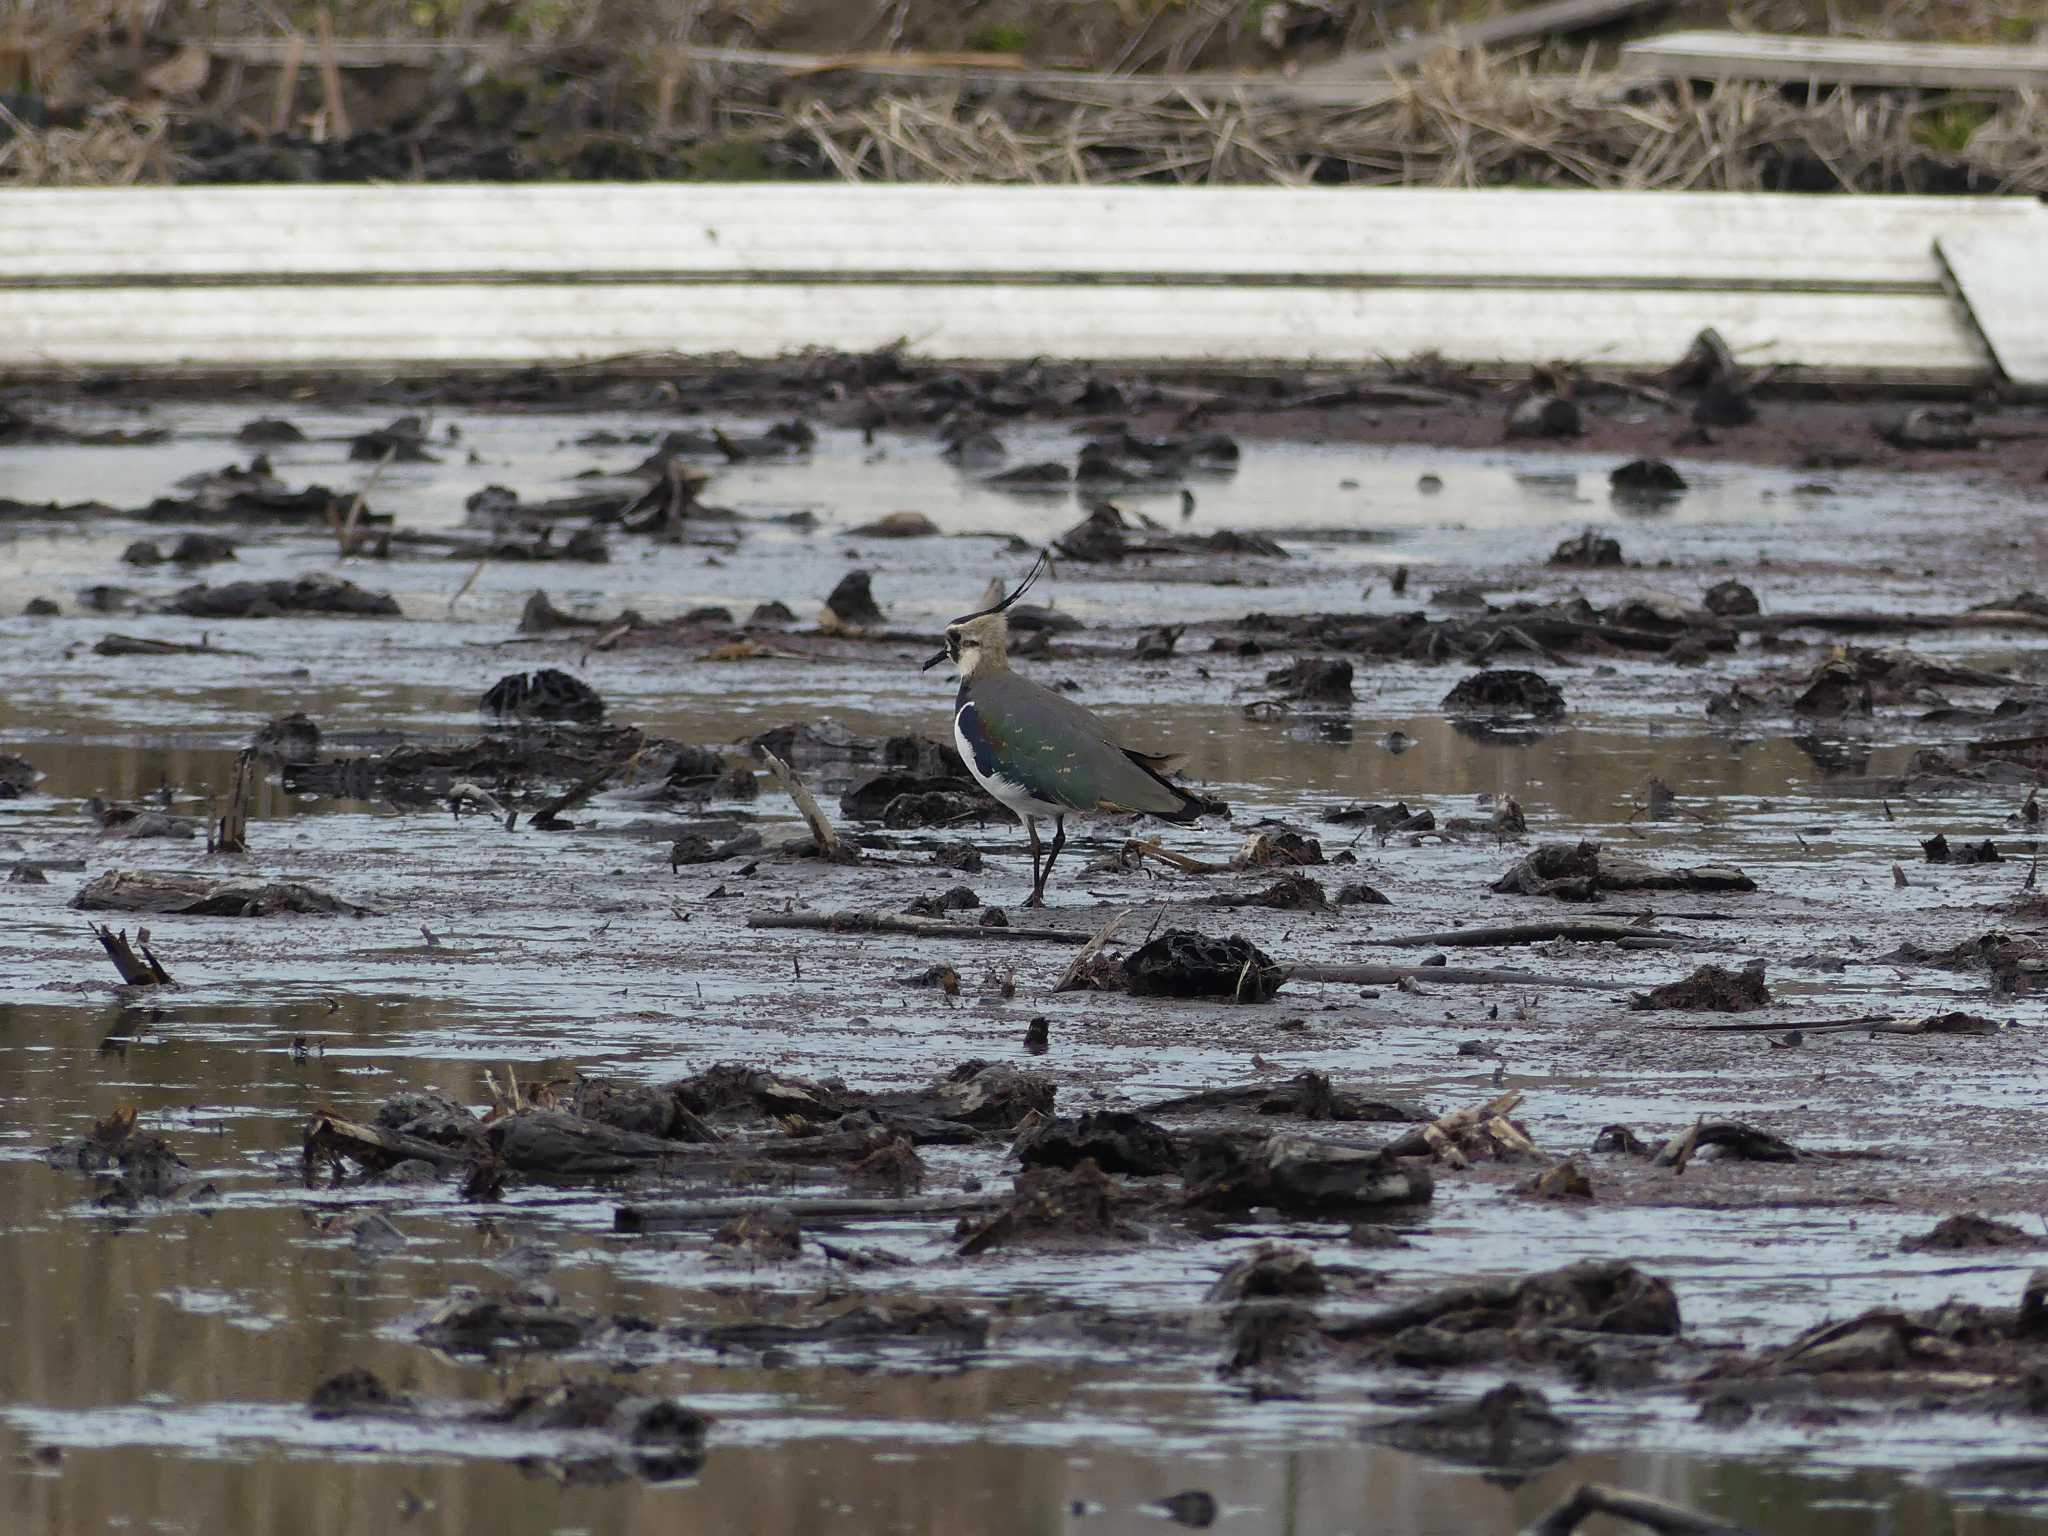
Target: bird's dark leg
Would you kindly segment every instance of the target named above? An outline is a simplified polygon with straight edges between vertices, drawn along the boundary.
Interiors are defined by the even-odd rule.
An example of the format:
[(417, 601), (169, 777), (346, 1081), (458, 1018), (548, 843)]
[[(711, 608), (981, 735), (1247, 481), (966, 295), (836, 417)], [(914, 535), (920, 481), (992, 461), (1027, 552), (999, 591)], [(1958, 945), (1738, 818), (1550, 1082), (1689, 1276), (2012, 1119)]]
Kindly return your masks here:
[(1027, 908), (1043, 906), (1042, 895), (1043, 878), (1040, 873), (1042, 846), (1037, 830), (1035, 818), (1028, 816), (1025, 820), (1032, 859), (1033, 879), (1031, 893), (1024, 904)]
[(1049, 878), (1055, 861), (1065, 842), (1064, 827), (1064, 816), (1055, 817), (1056, 832), (1044, 864), (1043, 872), (1037, 877), (1037, 905), (1043, 906), (1043, 889)]

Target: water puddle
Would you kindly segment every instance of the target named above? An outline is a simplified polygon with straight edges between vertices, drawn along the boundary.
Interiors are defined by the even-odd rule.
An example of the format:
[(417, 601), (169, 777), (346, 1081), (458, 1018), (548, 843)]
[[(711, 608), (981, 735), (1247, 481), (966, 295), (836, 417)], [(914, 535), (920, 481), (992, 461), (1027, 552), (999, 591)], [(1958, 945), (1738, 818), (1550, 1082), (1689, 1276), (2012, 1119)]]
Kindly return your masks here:
[[(1819, 636), (1744, 645), (1692, 667), (1626, 653), (1536, 663), (1570, 701), (1561, 720), (1485, 726), (1445, 718), (1443, 695), (1469, 668), (1359, 655), (1351, 705), (1271, 707), (1285, 651), (1249, 656), (1234, 642), (1246, 614), (1403, 614), (1460, 585), (1503, 599), (1698, 591), (1735, 573), (1775, 609), (1954, 612), (2025, 584), (2006, 550), (2031, 514), (2005, 489), (1882, 478), (1684, 464), (1695, 489), (1659, 514), (1629, 510), (1585, 456), (1251, 445), (1233, 473), (1135, 490), (1114, 499), (1170, 529), (1266, 531), (1295, 559), (1062, 567), (1040, 596), (1087, 626), (1028, 666), (1143, 743), (1176, 746), (1231, 818), (1138, 833), (1222, 864), (1270, 819), (1321, 839), (1327, 890), (1368, 882), (1391, 902), (1319, 912), (1208, 904), (1273, 879), (1118, 864), (1129, 828), (1076, 824), (1047, 922), (1241, 933), (1289, 964), (1499, 966), (1529, 978), (1483, 985), (1294, 982), (1262, 1008), (1050, 991), (1070, 948), (749, 929), (750, 915), (857, 908), (885, 914), (958, 882), (1026, 922), (1020, 829), (999, 818), (914, 834), (851, 869), (759, 856), (671, 866), (669, 846), (692, 820), (783, 835), (797, 820), (780, 793), (679, 804), (647, 785), (608, 783), (555, 834), (452, 811), (444, 800), (257, 786), (246, 861), (208, 856), (204, 837), (257, 725), (303, 710), (341, 755), (476, 737), (481, 692), (508, 671), (565, 667), (650, 736), (732, 751), (767, 728), (829, 720), (855, 738), (950, 734), (951, 682), (918, 669), (934, 632), (1082, 514), (1073, 495), (1019, 496), (976, 484), (913, 436), (827, 431), (811, 456), (719, 469), (704, 499), (742, 514), (712, 544), (615, 538), (608, 564), (336, 559), (330, 534), (254, 528), (221, 581), (334, 571), (398, 598), (406, 618), (219, 621), (79, 610), (79, 589), (113, 582), (147, 602), (202, 578), (118, 560), (152, 523), (25, 516), (0, 526), (0, 751), (28, 756), (42, 777), (0, 808), (0, 867), (35, 866), (47, 883), (0, 883), (0, 1456), (12, 1529), (216, 1531), (229, 1510), (272, 1529), (1158, 1532), (1163, 1498), (1199, 1490), (1214, 1530), (1428, 1536), (1518, 1530), (1587, 1479), (1648, 1491), (1763, 1532), (2048, 1532), (2027, 1419), (1868, 1406), (1704, 1424), (1691, 1373), (1875, 1307), (2013, 1306), (2039, 1252), (1906, 1253), (1900, 1245), (1955, 1210), (2036, 1208), (2040, 1003), (1894, 954), (2031, 925), (2005, 906), (2032, 883), (2025, 782), (1915, 779), (1929, 748), (1959, 754), (1976, 732), (1917, 702), (1821, 723), (1773, 709), (1722, 728), (1702, 708), (1708, 693), (1823, 658)], [(907, 1091), (974, 1057), (1049, 1073), (1066, 1114), (1304, 1073), (1441, 1112), (1517, 1089), (1528, 1136), (1592, 1170), (1591, 1203), (1534, 1201), (1512, 1191), (1527, 1169), (1438, 1170), (1436, 1199), (1392, 1223), (1401, 1246), (1361, 1247), (1339, 1223), (1254, 1211), (1204, 1234), (960, 1257), (953, 1213), (826, 1222), (788, 1262), (721, 1255), (708, 1226), (632, 1235), (616, 1211), (639, 1200), (843, 1197), (840, 1174), (764, 1164), (735, 1178), (514, 1178), (488, 1203), (441, 1173), (404, 1186), (309, 1180), (300, 1155), (314, 1116), (366, 1123), (400, 1092), (484, 1105), (503, 1083), (667, 1083), (721, 1062)], [(1317, 1304), (1326, 1325), (1456, 1284), (1623, 1258), (1672, 1284), (1693, 1358), (1638, 1385), (1507, 1361), (1425, 1370), (1334, 1357), (1282, 1395), (1219, 1372), (1226, 1322), (1205, 1295), (1225, 1265), (1271, 1240), (1359, 1282)], [(665, 431), (672, 417), (458, 412), (432, 421), (440, 463), (389, 467), (368, 497), (411, 531), (457, 530), (484, 485), (567, 496), (633, 464), (646, 446), (576, 447), (584, 434)], [(893, 639), (713, 660), (712, 643), (608, 649), (514, 632), (529, 594), (604, 615), (786, 601), (809, 632), (821, 597), (852, 567), (871, 570)], [(71, 896), (112, 868), (315, 882), (370, 910), (364, 917), (137, 916), (177, 985), (121, 989)], [(16, 448), (0, 459), (0, 498), (136, 506), (231, 458), (244, 409), (174, 403), (148, 413), (173, 435), (148, 448)], [(1567, 1455), (1511, 1476), (1390, 1449), (1363, 1432), (1391, 1415), (1469, 1399), (1509, 1377), (1540, 1388), (1573, 1428)], [(650, 1478), (596, 1431), (484, 1415), (578, 1375), (708, 1414), (703, 1455)], [(562, 1310), (642, 1322), (562, 1350), (483, 1360), (424, 1346), (417, 1329), (458, 1288), (544, 1291)], [(1534, 845), (1585, 839), (1661, 867), (1740, 866), (1755, 892), (1618, 892), (1591, 908), (1490, 890)], [(713, 1347), (702, 1330), (904, 1298), (984, 1318), (985, 1338)], [(1560, 977), (1648, 988), (1707, 962), (1766, 964), (1775, 1034), (1682, 1030), (1730, 1016), (1632, 1013), (1615, 991), (1559, 989)], [(1672, 1137), (1701, 1117), (1753, 1121), (1810, 1154), (1794, 1168), (1703, 1158), (1683, 1175), (1590, 1149), (1607, 1126)], [(126, 1104), (183, 1159), (174, 1190), (136, 1200), (44, 1156)], [(1589, 916), (1688, 934), (1696, 947), (1390, 945), (1401, 935)], [(2030, 636), (1959, 629), (1911, 636), (1914, 652), (2037, 686), (2043, 655)], [(307, 442), (273, 452), (285, 479), (362, 486), (344, 440), (382, 417), (306, 409)], [(1007, 1190), (1018, 1165), (993, 1138), (920, 1146), (927, 1195)], [(1956, 1009), (2014, 1024), (1994, 1035), (1876, 1036), (1815, 1021)], [(419, 1410), (320, 1417), (306, 1407), (315, 1384), (362, 1367)], [(1623, 540), (1630, 566), (1579, 571), (1544, 564), (1558, 541), (1596, 523)], [(122, 840), (98, 824), (107, 805), (189, 821), (185, 836)], [(214, 654), (105, 656), (106, 633), (191, 643), (204, 631)], [(950, 536), (895, 543), (848, 530), (910, 509)], [(1006, 429), (1014, 461), (1072, 457), (1070, 431)], [(1381, 833), (1346, 809), (1399, 800), (1434, 824)], [(1920, 841), (2000, 846), (2001, 863), (1926, 863)], [(868, 770), (822, 760), (805, 769), (828, 803)], [(1288, 1124), (1287, 1130), (1376, 1144), (1399, 1126)], [(899, 983), (940, 959), (958, 968), (958, 995)], [(1188, 625), (1173, 656), (1138, 660), (1139, 632)], [(929, 855), (960, 842), (985, 862), (956, 876)], [(1034, 1016), (1050, 1019), (1050, 1053), (1023, 1049)], [(1493, 830), (1511, 800), (1529, 835)]]

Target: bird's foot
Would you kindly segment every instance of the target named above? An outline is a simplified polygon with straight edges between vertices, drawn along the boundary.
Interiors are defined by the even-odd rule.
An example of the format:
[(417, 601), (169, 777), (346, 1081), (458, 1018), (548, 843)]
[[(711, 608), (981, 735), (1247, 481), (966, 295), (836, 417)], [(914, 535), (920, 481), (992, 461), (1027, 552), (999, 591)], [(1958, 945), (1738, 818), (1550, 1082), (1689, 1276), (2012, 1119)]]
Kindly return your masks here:
[(1021, 904), (1025, 909), (1042, 909), (1045, 905), (1042, 892), (1035, 891)]

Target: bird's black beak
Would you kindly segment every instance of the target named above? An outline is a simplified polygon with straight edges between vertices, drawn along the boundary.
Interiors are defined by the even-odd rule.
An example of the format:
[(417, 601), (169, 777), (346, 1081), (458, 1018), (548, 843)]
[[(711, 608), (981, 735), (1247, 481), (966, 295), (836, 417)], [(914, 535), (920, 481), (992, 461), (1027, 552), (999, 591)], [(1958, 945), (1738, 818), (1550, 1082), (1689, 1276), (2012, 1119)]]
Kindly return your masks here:
[(921, 671), (927, 671), (949, 659), (949, 652), (943, 648), (922, 664)]

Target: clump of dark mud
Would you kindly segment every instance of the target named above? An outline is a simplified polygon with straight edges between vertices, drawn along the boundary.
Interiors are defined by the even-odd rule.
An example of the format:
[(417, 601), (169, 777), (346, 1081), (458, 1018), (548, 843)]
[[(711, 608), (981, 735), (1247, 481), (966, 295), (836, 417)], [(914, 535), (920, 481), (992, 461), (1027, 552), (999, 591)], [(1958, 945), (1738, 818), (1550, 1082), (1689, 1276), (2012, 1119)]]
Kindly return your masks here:
[(69, 904), (77, 910), (208, 916), (263, 917), (286, 914), (366, 916), (372, 911), (305, 882), (249, 879), (215, 879), (202, 875), (140, 870), (108, 871), (82, 888)]
[(298, 578), (230, 583), (222, 586), (194, 586), (174, 594), (166, 605), (167, 611), (191, 617), (218, 619), (256, 619), (308, 614), (332, 614), (362, 616), (399, 616), (402, 610), (391, 594), (367, 591), (342, 578), (323, 575), (305, 575)]
[(1266, 1205), (1291, 1214), (1358, 1214), (1373, 1210), (1427, 1203), (1434, 1195), (1434, 1181), (1426, 1166), (1395, 1158), (1386, 1151), (1319, 1142), (1300, 1137), (1269, 1136), (1256, 1140), (1213, 1134), (1190, 1139), (1185, 1164), (1187, 1204), (1214, 1211), (1243, 1211)]
[[(520, 1466), (561, 1482), (607, 1482), (632, 1476), (659, 1483), (692, 1476), (700, 1469), (711, 1419), (681, 1402), (636, 1394), (620, 1381), (575, 1379), (516, 1389), (499, 1402), (483, 1406), (422, 1403), (392, 1389), (367, 1368), (353, 1367), (319, 1382), (308, 1396), (308, 1411), (314, 1418), (327, 1420), (366, 1417), (440, 1424), (452, 1422), (544, 1432), (576, 1432), (578, 1450), (565, 1457), (521, 1457)], [(585, 1448), (594, 1437), (612, 1442), (599, 1454)]]
[(1117, 1216), (1120, 1186), (1090, 1159), (1070, 1168), (1030, 1168), (1016, 1177), (1013, 1196), (997, 1214), (985, 1220), (961, 1223), (958, 1252), (963, 1258), (1019, 1243), (1090, 1246), (1135, 1240), (1138, 1231)]
[(1314, 1298), (1323, 1296), (1330, 1289), (1326, 1277), (1311, 1255), (1301, 1249), (1273, 1243), (1261, 1243), (1246, 1255), (1231, 1263), (1211, 1286), (1203, 1298), (1210, 1303), (1279, 1298)]
[(545, 668), (530, 672), (509, 674), (496, 682), (481, 696), (482, 711), (501, 718), (512, 716), (546, 720), (597, 721), (605, 714), (605, 703), (592, 686), (556, 668)]
[(1754, 962), (1737, 971), (1711, 964), (1698, 967), (1690, 976), (1631, 996), (1631, 1007), (1642, 1010), (1745, 1012), (1770, 1006), (1773, 1000), (1764, 979), (1764, 963)]
[(1413, 1103), (1385, 1099), (1336, 1087), (1327, 1075), (1313, 1071), (1305, 1071), (1283, 1082), (1262, 1082), (1239, 1087), (1211, 1089), (1159, 1101), (1145, 1107), (1149, 1115), (1227, 1111), (1249, 1112), (1264, 1117), (1286, 1117), (1317, 1121), (1373, 1121), (1402, 1123), (1427, 1121), (1434, 1117)]
[(1180, 1151), (1172, 1135), (1156, 1123), (1126, 1111), (1092, 1111), (1075, 1118), (1052, 1119), (1026, 1130), (1014, 1144), (1013, 1152), (1025, 1166), (1075, 1167), (1084, 1162), (1093, 1162), (1106, 1173), (1145, 1176), (1177, 1172), (1181, 1162)]
[(1350, 704), (1353, 699), (1354, 666), (1350, 661), (1339, 658), (1303, 657), (1285, 667), (1266, 674), (1266, 684), (1280, 688), (1283, 697), (1293, 700), (1323, 704)]
[(1183, 998), (1216, 997), (1238, 1002), (1262, 1002), (1275, 995), (1284, 982), (1286, 971), (1255, 945), (1239, 936), (1220, 939), (1183, 929), (1167, 929), (1124, 959), (1122, 973), (1133, 995)]
[(1900, 1244), (1901, 1252), (1965, 1252), (2040, 1247), (2048, 1243), (2048, 1237), (2029, 1233), (2014, 1224), (1973, 1213), (1964, 1213), (1946, 1218), (1929, 1231), (1903, 1240)]
[(0, 800), (15, 799), (30, 793), (42, 775), (28, 759), (14, 754), (0, 753)]
[(1536, 1472), (1565, 1458), (1572, 1450), (1574, 1434), (1568, 1422), (1552, 1410), (1542, 1392), (1509, 1382), (1472, 1401), (1364, 1428), (1366, 1437), (1407, 1452), (1459, 1465), (1523, 1474)]
[(318, 761), (321, 749), (322, 731), (318, 724), (302, 711), (272, 719), (254, 733), (250, 749), (261, 759), (283, 766)]
[(1548, 718), (1564, 715), (1567, 706), (1562, 691), (1535, 672), (1511, 669), (1489, 670), (1473, 674), (1454, 686), (1442, 700), (1445, 710), (1469, 715)]
[(1559, 544), (1548, 559), (1551, 566), (1591, 568), (1619, 567), (1625, 563), (1619, 540), (1591, 529)]
[(1435, 1355), (1443, 1364), (1521, 1354), (1524, 1343), (1552, 1350), (1570, 1333), (1676, 1338), (1681, 1330), (1679, 1303), (1672, 1286), (1624, 1261), (1586, 1261), (1517, 1280), (1452, 1287), (1370, 1316), (1333, 1324), (1332, 1337), (1366, 1348), (1377, 1357), (1414, 1362)]
[(44, 1155), (49, 1166), (98, 1176), (98, 1205), (130, 1208), (143, 1200), (171, 1199), (185, 1185), (186, 1163), (161, 1135), (141, 1129), (135, 1108), (126, 1104), (94, 1123), (87, 1135), (59, 1144)]

